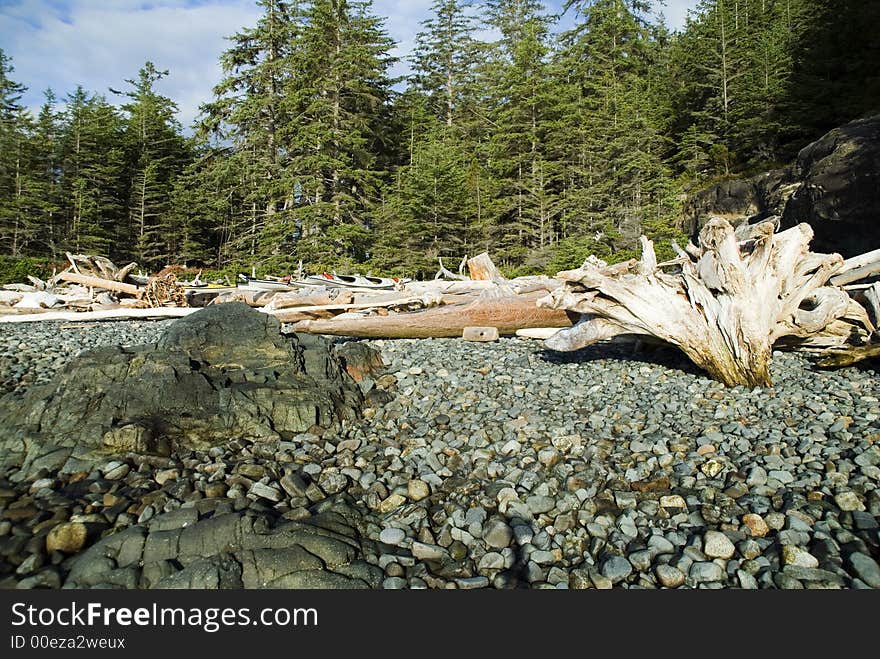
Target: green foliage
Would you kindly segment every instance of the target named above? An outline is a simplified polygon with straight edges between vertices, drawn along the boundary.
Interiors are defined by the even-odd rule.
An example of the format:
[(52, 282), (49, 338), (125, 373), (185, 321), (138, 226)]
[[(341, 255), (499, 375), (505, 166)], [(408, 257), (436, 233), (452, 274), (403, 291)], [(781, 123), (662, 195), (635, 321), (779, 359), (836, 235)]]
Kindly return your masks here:
[(710, 183), (779, 165), (828, 129), (880, 108), (880, 49), (871, 26), (880, 22), (878, 3), (843, 0), (700, 0), (681, 33), (669, 34), (653, 12), (663, 4), (647, 0), (568, 0), (562, 4), (567, 29), (537, 0), (435, 0), (415, 39), (411, 75), (399, 89), (390, 75), (393, 44), (368, 0), (258, 0), (260, 19), (230, 37), (230, 47), (221, 57), (223, 74), (191, 140), (182, 137), (174, 101), (157, 91), (167, 73), (148, 62), (120, 93), (120, 107), (80, 87), (58, 104), (50, 89), (36, 118), (20, 104), (25, 87), (14, 80), (11, 60), (0, 50), (0, 253), (20, 257), (57, 257), (66, 251), (99, 253), (119, 262), (134, 259), (150, 271), (175, 262), (230, 276), (255, 268), (258, 275), (329, 271), (433, 277), (440, 257), (453, 270), (462, 257), (487, 251), (507, 276), (555, 272), (576, 267), (590, 254), (612, 263), (639, 256), (639, 235), (652, 238), (659, 260), (672, 258), (670, 240), (686, 241), (676, 226), (683, 194)]
[(28, 283), (28, 275), (45, 280), (53, 275), (53, 268), (57, 270), (63, 269), (63, 264), (59, 269), (59, 264), (53, 259), (46, 257), (13, 257), (0, 255), (0, 285), (16, 283), (17, 284)]

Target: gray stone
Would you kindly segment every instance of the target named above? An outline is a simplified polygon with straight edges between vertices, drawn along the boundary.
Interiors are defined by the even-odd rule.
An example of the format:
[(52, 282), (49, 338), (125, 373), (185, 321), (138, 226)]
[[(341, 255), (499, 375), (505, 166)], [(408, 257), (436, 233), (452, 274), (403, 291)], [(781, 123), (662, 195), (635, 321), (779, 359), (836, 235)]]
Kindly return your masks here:
[(379, 540), (384, 543), (390, 545), (398, 545), (402, 544), (406, 537), (406, 533), (402, 529), (396, 528), (385, 528), (380, 532)]
[(495, 519), (490, 521), (484, 526), (483, 535), (483, 539), (489, 547), (500, 549), (508, 547), (513, 539), (513, 531), (504, 521)]
[(654, 534), (648, 540), (648, 547), (655, 551), (656, 554), (669, 554), (674, 552), (675, 548), (672, 542), (671, 542), (662, 535)]
[(629, 554), (627, 557), (629, 561), (635, 569), (641, 572), (645, 572), (649, 570), (651, 565), (654, 553), (650, 550), (642, 550)]
[(840, 509), (844, 511), (864, 511), (865, 507), (858, 495), (851, 491), (845, 491), (837, 494), (834, 498), (835, 502)]
[(633, 567), (629, 561), (625, 558), (620, 556), (612, 556), (602, 564), (601, 574), (616, 584), (627, 578), (633, 571)]
[(799, 546), (791, 545), (784, 545), (782, 548), (782, 554), (784, 565), (791, 565), (806, 568), (814, 568), (818, 567), (819, 563), (818, 559), (812, 555), (805, 549)]
[(720, 566), (713, 562), (708, 562), (702, 561), (693, 563), (690, 567), (689, 572), (689, 578), (698, 583), (723, 581), (724, 573)]
[(880, 565), (870, 557), (860, 552), (851, 553), (847, 558), (847, 562), (859, 579), (873, 588), (880, 588)]
[(406, 589), (408, 585), (407, 580), (401, 577), (390, 577), (383, 580), (382, 585), (383, 589)]
[(671, 588), (677, 588), (684, 584), (685, 580), (685, 574), (675, 567), (668, 565), (659, 565), (654, 569), (658, 579), (664, 587)]
[(483, 555), (480, 559), (477, 566), (478, 570), (482, 571), (487, 570), (500, 570), (505, 568), (505, 561), (503, 556), (499, 553), (494, 552), (490, 552)]
[(532, 551), (529, 557), (532, 561), (539, 565), (545, 565), (557, 562), (556, 556), (550, 551), (542, 550)]
[(487, 588), (489, 585), (489, 579), (484, 576), (476, 576), (478, 577), (460, 578), (455, 579), (455, 582), (459, 589), (467, 590)]
[(274, 502), (279, 502), (282, 498), (281, 492), (277, 489), (259, 482), (255, 482), (248, 492), (254, 496), (264, 498)]
[(448, 555), (446, 550), (442, 547), (435, 545), (419, 542), (413, 542), (411, 550), (414, 557), (420, 560), (440, 560)]
[(741, 588), (750, 590), (759, 588), (757, 581), (752, 574), (740, 569), (736, 573)]
[(552, 497), (534, 495), (527, 498), (526, 504), (533, 515), (550, 512), (555, 507), (556, 503)]

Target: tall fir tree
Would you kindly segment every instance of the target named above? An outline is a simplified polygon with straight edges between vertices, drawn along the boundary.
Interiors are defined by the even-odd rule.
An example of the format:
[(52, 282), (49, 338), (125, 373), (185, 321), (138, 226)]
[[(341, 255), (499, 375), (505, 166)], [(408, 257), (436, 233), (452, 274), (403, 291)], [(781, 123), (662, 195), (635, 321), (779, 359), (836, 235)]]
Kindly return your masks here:
[(293, 219), (294, 256), (316, 267), (349, 266), (366, 260), (370, 255), (375, 208), (379, 205), (382, 180), (382, 152), (391, 148), (395, 136), (390, 134), (392, 81), (388, 71), (394, 60), (389, 53), (393, 45), (380, 19), (371, 13), (371, 3), (345, 0), (316, 0), (303, 10), (301, 40), (290, 57), (293, 74), (286, 89), (285, 110), (298, 121), (289, 124), (285, 136), (292, 155), (288, 165)]
[(78, 252), (105, 255), (113, 259), (124, 258), (129, 248), (117, 244), (118, 228), (126, 222), (126, 156), (123, 139), (124, 129), (119, 112), (101, 96), (89, 95), (81, 86), (66, 98), (61, 143), (62, 189), (66, 230), (66, 248)]
[(546, 247), (553, 239), (553, 195), (550, 183), (554, 176), (554, 163), (547, 153), (547, 134), (554, 116), (555, 94), (550, 75), (548, 57), (550, 52), (549, 17), (543, 4), (534, 0), (491, 0), (487, 4), (488, 24), (501, 35), (491, 48), (483, 76), (487, 88), (489, 135), (485, 150), (488, 170), (495, 179), (486, 231), (502, 264), (509, 266), (523, 265), (530, 250)]
[(171, 196), (175, 180), (186, 165), (188, 159), (187, 146), (175, 116), (177, 108), (173, 101), (157, 92), (154, 86), (169, 73), (158, 69), (149, 61), (139, 70), (138, 78), (125, 80), (132, 88), (123, 92), (114, 92), (130, 99), (120, 108), (126, 116), (124, 138), (128, 153), (127, 198), (127, 225), (119, 228), (118, 243), (132, 250), (132, 257), (145, 267), (158, 269), (175, 258), (179, 252), (179, 229), (172, 221)]
[(27, 153), (27, 133), (30, 128), (30, 119), (20, 101), (21, 97), (27, 88), (10, 77), (15, 71), (10, 59), (0, 48), (0, 246), (5, 252), (18, 257), (30, 238), (30, 231), (26, 224), (25, 209), (23, 205), (23, 196), (25, 192), (25, 181)]

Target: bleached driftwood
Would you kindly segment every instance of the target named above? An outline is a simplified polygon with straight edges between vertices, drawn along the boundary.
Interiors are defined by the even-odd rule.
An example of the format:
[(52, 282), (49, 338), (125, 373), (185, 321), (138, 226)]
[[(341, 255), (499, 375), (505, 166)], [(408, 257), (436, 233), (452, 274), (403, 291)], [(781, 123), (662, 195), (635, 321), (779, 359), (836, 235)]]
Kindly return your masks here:
[(503, 281), (504, 277), (492, 261), (488, 253), (484, 252), (468, 260), (467, 264), (470, 274), (472, 280), (481, 281)]
[(160, 307), (161, 308), (137, 309), (127, 309), (123, 308), (88, 312), (67, 312), (55, 311), (33, 314), (4, 316), (0, 317), (0, 323), (7, 322), (29, 322), (62, 320), (67, 321), (91, 321), (166, 318), (177, 318), (186, 316), (200, 310), (196, 308)]
[(409, 310), (434, 306), (440, 304), (442, 297), (435, 294), (426, 294), (420, 297), (400, 297), (391, 301), (354, 304), (345, 304), (347, 303), (296, 307), (281, 309), (271, 309), (267, 306), (259, 310), (274, 316), (282, 322), (290, 322), (303, 320), (303, 314), (313, 314), (325, 312), (339, 312), (357, 310), (380, 309), (402, 309)]
[(438, 257), (440, 269), (436, 274), (434, 278), (436, 280), (456, 280), (460, 281), (467, 280), (469, 278), (461, 274), (464, 265), (467, 257), (463, 259), (459, 268), (459, 274), (451, 273), (443, 264), (442, 257)]
[(726, 385), (772, 386), (769, 367), (774, 342), (784, 337), (803, 345), (841, 344), (856, 335), (866, 337), (874, 330), (864, 310), (840, 290), (824, 286), (844, 261), (838, 254), (815, 254), (808, 251), (813, 229), (804, 223), (775, 235), (772, 221), (750, 227), (749, 239), (739, 243), (728, 221), (713, 217), (700, 232), (700, 247), (689, 245), (687, 250), (681, 250), (671, 273), (663, 272), (658, 266), (652, 242), (642, 236), (642, 259), (607, 269), (591, 264), (558, 275), (567, 284), (539, 301), (539, 305), (584, 314), (572, 329), (557, 333), (546, 341), (548, 349), (570, 351), (620, 335), (648, 335), (679, 347), (697, 365)]
[(57, 276), (59, 280), (69, 282), (82, 284), (89, 287), (100, 288), (134, 296), (139, 298), (144, 291), (135, 285), (118, 282), (114, 280), (102, 278), (70, 272), (64, 272)]

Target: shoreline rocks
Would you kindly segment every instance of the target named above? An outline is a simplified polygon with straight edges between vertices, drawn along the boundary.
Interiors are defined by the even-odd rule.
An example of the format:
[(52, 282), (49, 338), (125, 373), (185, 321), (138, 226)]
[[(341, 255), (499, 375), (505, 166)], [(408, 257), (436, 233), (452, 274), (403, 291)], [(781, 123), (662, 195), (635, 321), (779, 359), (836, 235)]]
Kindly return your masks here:
[[(123, 587), (194, 584), (200, 587), (239, 587), (243, 584), (311, 570), (307, 545), (287, 542), (282, 559), (270, 559), (267, 546), (286, 524), (307, 524), (332, 510), (348, 509), (348, 530), (357, 536), (345, 563), (357, 570), (282, 582), (350, 587), (354, 578), (373, 588), (878, 588), (880, 399), (877, 373), (866, 367), (821, 373), (798, 355), (774, 353), (775, 390), (725, 389), (696, 371), (672, 350), (634, 356), (618, 348), (591, 349), (568, 355), (545, 353), (537, 343), (516, 339), (480, 344), (449, 340), (349, 341), (379, 350), (387, 370), (363, 377), (358, 385), (367, 402), (362, 421), (263, 442), (236, 437), (220, 446), (172, 451), (168, 456), (119, 456), (78, 472), (58, 473), (44, 468), (21, 482), (0, 479), (0, 583), (5, 587), (59, 587), (92, 581), (100, 569), (112, 570)], [(249, 536), (264, 538), (225, 557), (212, 550), (187, 554), (185, 567), (165, 555), (180, 534), (226, 517), (259, 525)], [(132, 575), (107, 548), (125, 534), (150, 537), (148, 567)], [(52, 529), (71, 522), (86, 527), (85, 550), (69, 555), (45, 544)], [(26, 342), (30, 330), (12, 325), (20, 333), (9, 341)]]

